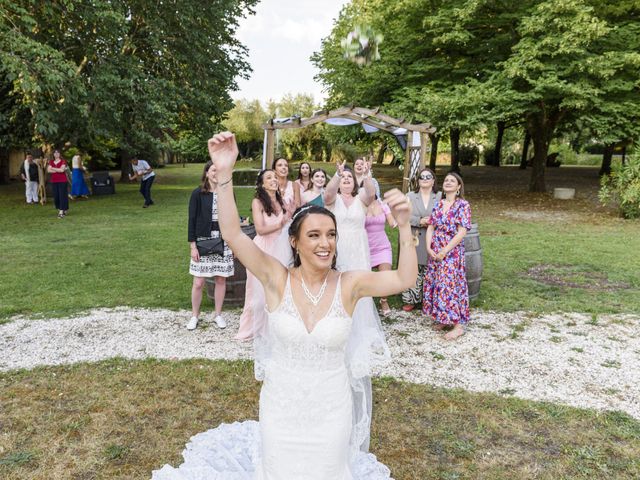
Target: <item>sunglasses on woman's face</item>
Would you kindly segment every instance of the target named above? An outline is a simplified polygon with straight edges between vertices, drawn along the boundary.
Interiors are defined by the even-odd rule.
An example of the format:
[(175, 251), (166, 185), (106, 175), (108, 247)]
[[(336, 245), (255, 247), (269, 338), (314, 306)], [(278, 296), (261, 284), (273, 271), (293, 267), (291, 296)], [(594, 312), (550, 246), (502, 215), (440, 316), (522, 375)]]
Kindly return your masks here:
[(421, 180), (432, 180), (434, 177), (430, 174), (423, 174), (419, 176), (420, 181)]

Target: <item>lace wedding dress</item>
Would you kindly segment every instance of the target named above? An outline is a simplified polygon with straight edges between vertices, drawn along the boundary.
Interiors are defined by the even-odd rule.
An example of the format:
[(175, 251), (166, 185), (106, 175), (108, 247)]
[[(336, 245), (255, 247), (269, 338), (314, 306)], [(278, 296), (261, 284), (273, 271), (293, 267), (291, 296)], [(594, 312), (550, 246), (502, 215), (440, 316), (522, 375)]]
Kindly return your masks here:
[(353, 402), (353, 376), (348, 366), (347, 348), (353, 321), (342, 305), (340, 283), (338, 279), (330, 309), (312, 331), (308, 331), (293, 301), (289, 276), (281, 304), (275, 311), (268, 313), (269, 334), (271, 338), (271, 351), (264, 365), (264, 381), (260, 396), (260, 422), (250, 421), (223, 425), (192, 437), (183, 453), (184, 463), (176, 469), (166, 465), (160, 470), (153, 472), (153, 480), (365, 480), (391, 479), (389, 469), (377, 461), (374, 455), (361, 451), (362, 437)]

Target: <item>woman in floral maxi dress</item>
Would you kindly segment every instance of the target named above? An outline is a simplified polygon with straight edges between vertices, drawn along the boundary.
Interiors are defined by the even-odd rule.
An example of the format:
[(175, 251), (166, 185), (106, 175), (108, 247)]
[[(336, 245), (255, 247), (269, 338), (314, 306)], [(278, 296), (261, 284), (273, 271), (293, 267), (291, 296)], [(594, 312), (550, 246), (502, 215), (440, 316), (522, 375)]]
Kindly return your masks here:
[(435, 323), (435, 329), (441, 330), (448, 326), (454, 326), (444, 337), (448, 340), (454, 340), (465, 333), (464, 326), (469, 322), (469, 304), (465, 262), (464, 236), (471, 227), (471, 213), (469, 204), (464, 198), (464, 186), (461, 177), (454, 173), (449, 173), (445, 178), (443, 185), (443, 197), (434, 208), (431, 215), (427, 232), (427, 251), (429, 258), (423, 286), (423, 313), (431, 317)]

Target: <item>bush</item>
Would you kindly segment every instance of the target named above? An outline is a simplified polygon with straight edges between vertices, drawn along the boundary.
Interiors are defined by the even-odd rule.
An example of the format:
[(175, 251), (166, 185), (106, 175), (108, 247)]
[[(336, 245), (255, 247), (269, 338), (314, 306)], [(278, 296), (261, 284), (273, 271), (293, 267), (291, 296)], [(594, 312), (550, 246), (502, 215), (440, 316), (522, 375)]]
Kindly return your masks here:
[(465, 145), (467, 144), (459, 146), (459, 161), (461, 165), (465, 166), (469, 166), (474, 164), (478, 162), (479, 158), (479, 150), (477, 146), (473, 145)]
[(549, 150), (549, 154), (555, 153), (559, 153), (557, 160), (561, 162), (564, 165), (577, 165), (579, 160), (578, 154), (573, 150), (569, 144), (565, 143), (560, 143), (558, 144), (552, 144)]
[(491, 146), (492, 147), (486, 147), (483, 151), (482, 156), (484, 164), (484, 165), (489, 166), (494, 166), (494, 154), (495, 148)]
[(605, 205), (612, 202), (617, 202), (621, 216), (628, 219), (640, 218), (640, 155), (635, 155), (632, 157), (628, 157), (626, 164), (614, 165), (611, 176), (603, 176), (601, 180), (601, 188), (599, 194), (600, 201)]

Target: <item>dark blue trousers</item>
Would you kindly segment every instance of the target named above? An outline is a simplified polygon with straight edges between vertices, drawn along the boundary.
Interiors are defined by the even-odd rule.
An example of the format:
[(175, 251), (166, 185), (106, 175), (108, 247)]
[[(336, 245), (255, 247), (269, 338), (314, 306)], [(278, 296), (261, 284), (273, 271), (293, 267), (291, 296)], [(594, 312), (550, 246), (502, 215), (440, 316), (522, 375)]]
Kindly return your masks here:
[(154, 203), (151, 197), (150, 190), (151, 192), (151, 187), (156, 176), (154, 175), (145, 180), (142, 181), (140, 187), (140, 192), (143, 196), (145, 200), (144, 205), (151, 205)]

